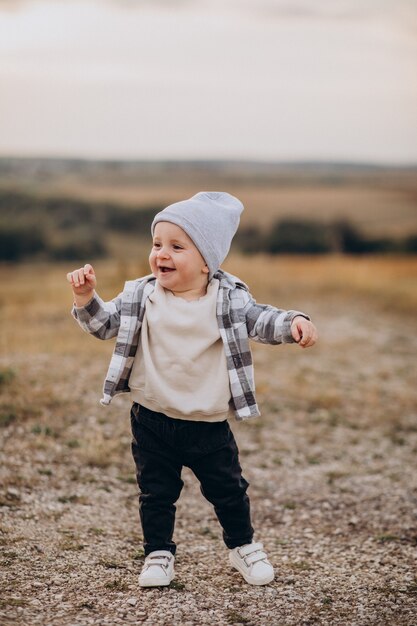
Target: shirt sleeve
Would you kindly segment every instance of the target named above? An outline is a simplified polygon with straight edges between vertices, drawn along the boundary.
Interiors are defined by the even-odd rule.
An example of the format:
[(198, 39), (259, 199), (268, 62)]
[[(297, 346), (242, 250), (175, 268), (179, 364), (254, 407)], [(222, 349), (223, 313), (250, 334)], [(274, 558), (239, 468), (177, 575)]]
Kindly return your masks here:
[(261, 343), (275, 345), (283, 343), (296, 343), (291, 333), (291, 323), (296, 316), (301, 316), (310, 321), (310, 316), (300, 311), (280, 309), (271, 305), (257, 303), (255, 299), (248, 293), (248, 300), (245, 306), (244, 311), (245, 319), (249, 337), (254, 341)]
[(73, 306), (71, 313), (84, 331), (102, 340), (113, 338), (117, 335), (120, 325), (120, 315), (122, 299), (121, 292), (117, 297), (107, 302), (103, 301), (96, 293), (84, 307), (79, 307)]

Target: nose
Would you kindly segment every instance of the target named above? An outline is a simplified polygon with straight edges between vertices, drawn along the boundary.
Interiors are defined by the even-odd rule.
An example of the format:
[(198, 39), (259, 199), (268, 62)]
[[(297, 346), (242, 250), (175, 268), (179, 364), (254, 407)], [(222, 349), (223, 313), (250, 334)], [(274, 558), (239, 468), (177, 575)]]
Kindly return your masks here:
[(169, 257), (169, 254), (167, 250), (164, 246), (162, 246), (158, 249), (157, 254), (157, 258), (165, 258)]

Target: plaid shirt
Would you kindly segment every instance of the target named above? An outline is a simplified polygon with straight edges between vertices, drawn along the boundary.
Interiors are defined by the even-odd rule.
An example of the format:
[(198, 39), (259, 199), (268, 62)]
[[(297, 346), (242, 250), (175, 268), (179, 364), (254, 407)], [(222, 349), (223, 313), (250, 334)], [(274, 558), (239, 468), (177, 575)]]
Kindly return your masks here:
[[(306, 314), (296, 311), (285, 311), (269, 305), (258, 304), (250, 294), (247, 286), (237, 278), (220, 270), (213, 276), (220, 281), (217, 302), (217, 318), (220, 334), (223, 341), (226, 356), (234, 415), (237, 420), (243, 420), (260, 415), (256, 400), (252, 357), (249, 342), (249, 338), (260, 343), (271, 344), (294, 343), (291, 333), (291, 322), (298, 314), (310, 320)], [(137, 349), (147, 299), (155, 287), (155, 277), (151, 275), (142, 278), (126, 282), (122, 293), (109, 302), (105, 302), (96, 294), (85, 307), (73, 307), (72, 314), (84, 330), (100, 339), (107, 339), (117, 337), (115, 346), (104, 384), (103, 397), (100, 402), (105, 405), (109, 404), (113, 396), (125, 392), (129, 392), (129, 379)]]

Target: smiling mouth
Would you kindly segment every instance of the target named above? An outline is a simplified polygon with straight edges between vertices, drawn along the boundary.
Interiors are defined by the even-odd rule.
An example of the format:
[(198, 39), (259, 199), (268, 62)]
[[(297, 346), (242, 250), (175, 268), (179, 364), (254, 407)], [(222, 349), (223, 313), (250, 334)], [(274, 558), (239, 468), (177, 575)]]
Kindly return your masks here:
[(174, 269), (176, 268), (171, 268), (163, 266), (161, 266), (158, 268), (160, 272), (165, 273), (169, 273), (176, 270)]

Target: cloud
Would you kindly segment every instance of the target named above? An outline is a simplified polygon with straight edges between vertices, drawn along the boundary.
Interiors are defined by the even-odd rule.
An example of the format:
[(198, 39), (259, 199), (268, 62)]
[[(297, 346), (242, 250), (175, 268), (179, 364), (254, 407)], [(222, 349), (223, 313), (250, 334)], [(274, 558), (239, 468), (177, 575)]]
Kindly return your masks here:
[(368, 22), (380, 22), (411, 38), (415, 37), (417, 30), (417, 5), (416, 0), (349, 0), (290, 0), (82, 0), (23, 0), (0, 0), (0, 11), (16, 12), (34, 4), (73, 5), (111, 5), (123, 11), (151, 11), (155, 13), (177, 13), (217, 15), (220, 19), (234, 16), (271, 23), (285, 20), (302, 21), (349, 21), (361, 23)]
[(213, 15), (215, 12), (219, 17), (236, 15), (252, 19), (272, 21), (290, 20), (317, 21), (321, 20), (368, 22), (382, 22), (404, 33), (414, 36), (417, 32), (417, 5), (416, 0), (350, 0), (295, 0), (107, 0), (107, 2), (125, 9), (132, 10), (151, 9), (170, 12), (185, 11), (192, 13), (205, 13)]
[[(415, 0), (363, 0), (359, 3), (355, 0), (300, 0), (104, 0), (122, 8), (134, 10), (152, 7), (171, 11), (186, 8), (193, 10), (207, 9), (208, 10), (219, 9), (223, 11), (240, 12), (248, 12), (253, 14), (283, 17), (305, 17), (318, 18), (322, 17), (345, 18), (358, 18), (375, 15), (387, 12), (394, 13), (406, 11), (417, 15), (417, 8)], [(46, 0), (0, 0), (0, 8), (13, 9), (18, 9), (27, 4), (40, 3)], [(65, 4), (75, 3), (76, 0), (54, 0), (54, 5), (58, 2)], [(103, 0), (94, 0), (100, 4)]]
[(406, 11), (417, 15), (417, 8), (415, 0), (363, 0), (359, 2), (355, 0), (304, 0), (107, 0), (113, 3), (126, 8), (160, 7), (171, 11), (179, 8), (186, 7), (197, 9), (205, 8), (209, 10), (218, 9), (225, 11), (241, 12), (245, 11), (254, 14), (265, 14), (286, 17), (311, 17), (360, 18), (366, 16), (374, 16), (383, 13), (396, 13)]

